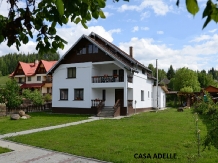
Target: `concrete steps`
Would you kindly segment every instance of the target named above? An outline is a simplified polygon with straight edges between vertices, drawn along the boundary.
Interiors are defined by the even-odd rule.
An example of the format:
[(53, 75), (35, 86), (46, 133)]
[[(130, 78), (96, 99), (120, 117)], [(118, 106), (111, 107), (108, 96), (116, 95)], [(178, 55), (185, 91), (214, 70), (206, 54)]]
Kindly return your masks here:
[(105, 106), (97, 116), (100, 117), (114, 117), (114, 108), (111, 106)]

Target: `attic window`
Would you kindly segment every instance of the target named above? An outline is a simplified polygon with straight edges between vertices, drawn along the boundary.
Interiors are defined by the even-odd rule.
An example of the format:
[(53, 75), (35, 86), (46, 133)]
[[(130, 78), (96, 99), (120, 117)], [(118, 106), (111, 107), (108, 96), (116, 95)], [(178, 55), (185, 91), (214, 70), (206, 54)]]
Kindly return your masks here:
[(77, 54), (78, 55), (82, 54), (86, 54), (86, 47), (82, 48)]
[(95, 45), (90, 44), (88, 47), (88, 52), (89, 54), (94, 53), (98, 53), (98, 47)]
[(145, 74), (145, 69), (142, 69), (142, 74)]

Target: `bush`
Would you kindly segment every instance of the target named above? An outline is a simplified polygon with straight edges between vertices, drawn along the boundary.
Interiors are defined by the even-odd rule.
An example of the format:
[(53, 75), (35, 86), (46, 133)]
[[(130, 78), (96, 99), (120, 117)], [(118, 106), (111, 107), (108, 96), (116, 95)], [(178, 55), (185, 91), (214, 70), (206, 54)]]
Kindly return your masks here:
[(24, 89), (22, 93), (24, 98), (31, 100), (33, 103), (33, 105), (41, 105), (45, 102), (44, 101), (42, 94), (41, 95), (40, 91), (36, 90), (32, 91), (28, 89)]
[(50, 94), (46, 94), (44, 97), (44, 101), (51, 101), (52, 99), (51, 95)]

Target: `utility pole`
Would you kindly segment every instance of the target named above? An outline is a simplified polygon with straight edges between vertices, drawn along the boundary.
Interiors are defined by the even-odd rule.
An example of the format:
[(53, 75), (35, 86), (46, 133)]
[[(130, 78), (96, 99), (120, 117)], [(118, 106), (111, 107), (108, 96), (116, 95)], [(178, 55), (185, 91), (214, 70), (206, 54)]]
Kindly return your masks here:
[(157, 95), (157, 111), (158, 109), (158, 59), (156, 59), (156, 81)]

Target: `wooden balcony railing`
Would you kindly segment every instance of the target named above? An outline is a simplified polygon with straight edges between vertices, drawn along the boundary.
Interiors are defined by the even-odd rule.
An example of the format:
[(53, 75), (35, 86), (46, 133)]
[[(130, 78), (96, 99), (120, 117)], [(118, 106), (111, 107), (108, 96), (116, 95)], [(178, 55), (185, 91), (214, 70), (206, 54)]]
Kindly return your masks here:
[(52, 79), (49, 78), (42, 81), (44, 83), (52, 83)]
[(92, 83), (100, 83), (115, 82), (123, 82), (124, 81), (124, 77), (116, 76), (110, 76), (104, 75), (106, 76), (93, 76), (92, 79)]

